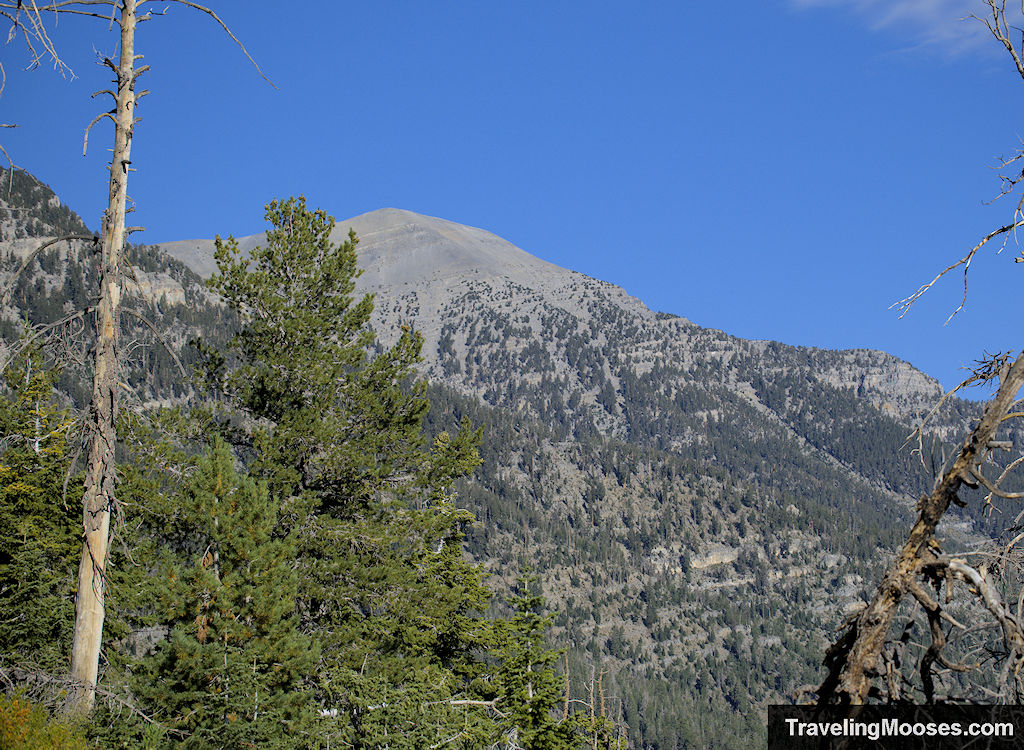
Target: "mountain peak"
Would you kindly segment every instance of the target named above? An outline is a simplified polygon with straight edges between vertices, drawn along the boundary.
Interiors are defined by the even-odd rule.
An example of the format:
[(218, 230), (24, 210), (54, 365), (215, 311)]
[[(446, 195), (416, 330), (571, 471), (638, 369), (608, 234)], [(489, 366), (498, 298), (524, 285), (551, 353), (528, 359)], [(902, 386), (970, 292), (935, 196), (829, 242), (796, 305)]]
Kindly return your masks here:
[(496, 235), (485, 230), (401, 209), (383, 208), (337, 223), (335, 241), (342, 240), (351, 227), (360, 239), (360, 266), (365, 270), (359, 286), (369, 288), (398, 285), (469, 275), (479, 278), (504, 277), (525, 284), (536, 281), (537, 275), (561, 275), (571, 272), (535, 257)]
[[(571, 272), (535, 257), (488, 231), (403, 209), (387, 207), (337, 222), (332, 238), (335, 243), (344, 242), (351, 228), (359, 238), (359, 266), (365, 270), (359, 286), (368, 289), (471, 274), (477, 278), (506, 277), (521, 283), (535, 282), (537, 275), (567, 274)], [(197, 239), (160, 243), (159, 248), (187, 265), (201, 276), (208, 277), (215, 271), (212, 240)], [(243, 252), (248, 252), (265, 242), (265, 233), (235, 238)]]
[[(619, 387), (622, 363), (641, 378), (657, 367), (673, 367), (683, 372), (702, 367), (732, 367), (733, 359), (757, 362), (755, 370), (776, 365), (784, 370), (813, 355), (810, 350), (745, 341), (694, 326), (684, 319), (661, 318), (620, 287), (544, 261), (486, 230), (390, 206), (337, 222), (331, 240), (340, 244), (353, 229), (359, 238), (358, 263), (363, 272), (357, 282), (358, 293), (377, 293), (373, 324), (382, 343), (391, 344), (404, 323), (412, 324), (424, 337), (424, 370), (429, 377), (459, 387), (471, 387), (465, 356), (479, 357), (482, 346), (468, 333), (477, 318), (489, 321), (491, 336), (502, 352), (515, 351), (518, 357), (531, 342), (545, 341), (543, 353), (530, 354), (540, 363), (530, 378), (563, 377), (578, 370), (579, 352), (566, 350), (568, 339), (597, 346), (589, 376), (572, 375), (584, 403), (597, 404), (596, 390), (608, 383), (607, 393)], [(854, 389), (891, 414), (913, 414), (937, 397), (938, 385), (918, 371), (881, 352), (822, 352), (815, 355), (814, 380), (839, 389)], [(211, 240), (193, 240), (165, 244), (160, 247), (205, 277), (215, 270)], [(626, 435), (627, 423), (606, 392), (597, 424)], [(750, 374), (721, 375), (724, 384), (748, 398)], [(237, 239), (244, 253), (265, 241), (263, 233)], [(628, 341), (614, 357), (609, 354), (611, 340)], [(498, 369), (511, 366), (496, 359), (490, 366)]]

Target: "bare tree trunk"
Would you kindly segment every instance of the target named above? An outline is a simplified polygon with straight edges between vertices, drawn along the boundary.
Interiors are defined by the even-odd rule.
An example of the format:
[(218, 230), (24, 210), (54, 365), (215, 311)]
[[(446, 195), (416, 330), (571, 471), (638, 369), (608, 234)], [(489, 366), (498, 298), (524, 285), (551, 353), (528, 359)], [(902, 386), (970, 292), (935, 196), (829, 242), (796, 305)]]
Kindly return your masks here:
[[(115, 455), (119, 384), (117, 377), (117, 335), (119, 328), (123, 251), (127, 233), (141, 227), (125, 229), (127, 182), (137, 101), (148, 92), (135, 92), (135, 81), (149, 66), (135, 68), (134, 37), (138, 21), (152, 18), (152, 11), (138, 16), (139, 7), (154, 0), (63, 0), (46, 4), (16, 0), (0, 0), (0, 17), (11, 23), (9, 38), (24, 37), (33, 66), (49, 56), (60, 73), (72, 73), (59, 56), (42, 20), (45, 14), (86, 16), (98, 19), (120, 30), (120, 56), (118, 66), (108, 59), (103, 61), (115, 74), (116, 90), (97, 92), (112, 95), (116, 108), (98, 115), (86, 128), (83, 152), (92, 126), (106, 117), (115, 122), (115, 141), (110, 168), (108, 207), (103, 217), (103, 241), (98, 305), (63, 319), (65, 323), (95, 310), (97, 331), (86, 474), (83, 501), (83, 546), (79, 572), (71, 672), (76, 687), (67, 698), (66, 710), (72, 714), (88, 713), (94, 704), (104, 618), (104, 594), (108, 556), (110, 516), (115, 500)], [(158, 0), (187, 6), (212, 18), (238, 46), (264, 79), (270, 82), (237, 37), (213, 10), (193, 0)], [(0, 294), (1, 302), (13, 288), (13, 279)], [(0, 93), (6, 74), (0, 61)], [(31, 255), (15, 274), (15, 279), (28, 264)], [(52, 242), (41, 245), (33, 255), (48, 247)], [(18, 126), (0, 123), (0, 128)], [(0, 154), (7, 155), (0, 144)], [(1, 373), (9, 361), (0, 366)]]
[(122, 284), (122, 256), (125, 240), (125, 221), (128, 177), (136, 98), (134, 89), (135, 77), (134, 35), (136, 26), (136, 0), (123, 0), (120, 10), (120, 62), (116, 69), (117, 80), (115, 145), (110, 166), (109, 199), (104, 221), (99, 301), (96, 316), (97, 334), (90, 419), (91, 423), (83, 504), (84, 538), (79, 571), (71, 673), (79, 686), (68, 699), (71, 713), (88, 713), (93, 708), (104, 619), (104, 594), (108, 556), (110, 514), (115, 500), (115, 464), (116, 420), (118, 409), (117, 342)]

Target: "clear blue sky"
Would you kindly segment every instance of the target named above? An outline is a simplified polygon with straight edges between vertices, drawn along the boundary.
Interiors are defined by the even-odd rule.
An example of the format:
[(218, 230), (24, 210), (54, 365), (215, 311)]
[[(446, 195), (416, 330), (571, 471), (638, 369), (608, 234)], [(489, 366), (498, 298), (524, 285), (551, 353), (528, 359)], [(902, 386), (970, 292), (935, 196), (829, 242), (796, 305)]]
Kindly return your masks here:
[[(130, 187), (146, 242), (260, 232), (264, 202), (297, 192), (341, 218), (390, 205), (482, 227), (549, 261), (619, 284), (651, 306), (739, 336), (834, 348), (867, 347), (888, 350), (950, 385), (961, 379), (957, 368), (988, 351), (1022, 346), (1024, 264), (1013, 264), (1016, 248), (976, 259), (966, 311), (944, 328), (943, 321), (959, 302), (959, 279), (940, 284), (902, 321), (890, 307), (1012, 215), (1012, 204), (981, 205), (999, 189), (990, 165), (1021, 142), (1024, 86), (1004, 52), (964, 15), (985, 10), (980, 0), (744, 0), (732, 3), (473, 0), (273, 3), (210, 0), (278, 88), (266, 84), (229, 38), (209, 19), (180, 5), (140, 27), (136, 48), (154, 68), (141, 80), (153, 93), (140, 103)], [(0, 102), (0, 121), (22, 125), (0, 135), (14, 162), (39, 176), (95, 228), (105, 201), (109, 125), (95, 126), (87, 158), (81, 156), (82, 129), (102, 106), (88, 94), (109, 84), (92, 51), (114, 56), (116, 38), (101, 21), (65, 18), (54, 37), (78, 78), (64, 81), (48, 66), (24, 72), (25, 49), (17, 40), (0, 49), (9, 80)]]

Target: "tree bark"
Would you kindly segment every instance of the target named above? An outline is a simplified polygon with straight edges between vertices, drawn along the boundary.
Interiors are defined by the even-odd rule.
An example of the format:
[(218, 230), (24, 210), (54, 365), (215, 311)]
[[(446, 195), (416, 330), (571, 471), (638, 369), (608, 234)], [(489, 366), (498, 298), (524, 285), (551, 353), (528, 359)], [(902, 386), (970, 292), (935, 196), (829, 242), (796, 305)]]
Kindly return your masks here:
[(78, 685), (69, 697), (70, 713), (87, 714), (94, 704), (104, 618), (104, 598), (108, 557), (110, 515), (115, 501), (115, 463), (116, 421), (118, 410), (117, 344), (122, 286), (122, 258), (125, 239), (125, 221), (128, 177), (135, 110), (135, 71), (134, 36), (136, 25), (136, 0), (123, 0), (120, 11), (120, 62), (116, 70), (117, 80), (115, 143), (110, 167), (109, 200), (104, 219), (99, 301), (96, 314), (97, 339), (95, 352), (88, 452), (83, 504), (84, 535), (78, 582), (71, 674)]

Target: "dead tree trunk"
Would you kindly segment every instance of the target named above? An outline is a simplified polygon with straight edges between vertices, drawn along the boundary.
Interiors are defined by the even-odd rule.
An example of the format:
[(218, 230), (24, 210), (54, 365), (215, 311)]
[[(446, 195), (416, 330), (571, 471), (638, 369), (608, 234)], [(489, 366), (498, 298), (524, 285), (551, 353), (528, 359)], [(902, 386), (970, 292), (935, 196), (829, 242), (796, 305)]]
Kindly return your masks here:
[(122, 285), (122, 257), (126, 234), (125, 225), (127, 186), (136, 103), (134, 38), (136, 25), (136, 0), (123, 0), (120, 10), (120, 63), (116, 66), (109, 62), (116, 74), (115, 142), (110, 166), (109, 199), (103, 222), (103, 237), (99, 300), (96, 315), (97, 334), (94, 365), (93, 390), (89, 416), (91, 433), (89, 438), (83, 508), (84, 534), (78, 581), (71, 673), (79, 685), (69, 699), (72, 713), (88, 713), (94, 703), (104, 619), (104, 595), (108, 557), (110, 515), (115, 501), (115, 452), (119, 389), (117, 373), (117, 343)]
[[(60, 72), (71, 72), (58, 55), (43, 21), (45, 14), (93, 17), (120, 29), (120, 64), (104, 60), (115, 74), (116, 90), (102, 91), (115, 99), (115, 108), (96, 117), (85, 130), (85, 146), (91, 127), (105, 117), (115, 122), (115, 141), (110, 166), (108, 207), (104, 214), (99, 301), (95, 308), (97, 336), (94, 363), (92, 399), (88, 418), (87, 461), (83, 501), (83, 545), (79, 571), (71, 675), (76, 686), (67, 699), (67, 711), (74, 714), (89, 712), (94, 703), (104, 620), (104, 596), (108, 559), (110, 516), (115, 504), (115, 454), (119, 388), (117, 351), (122, 283), (123, 252), (127, 233), (140, 228), (125, 228), (128, 174), (131, 170), (131, 152), (136, 103), (147, 91), (135, 92), (135, 81), (149, 66), (135, 67), (135, 31), (138, 23), (154, 16), (151, 10), (139, 15), (140, 7), (155, 0), (63, 0), (46, 4), (24, 3), (20, 0), (0, 0), (0, 18), (11, 22), (10, 38), (22, 36), (29, 50), (32, 66), (50, 56)], [(265, 80), (269, 81), (242, 44), (214, 11), (192, 0), (156, 0), (161, 3), (179, 3), (209, 16), (229, 35)], [(4, 69), (0, 62), (0, 93), (3, 87)]]
[(959, 502), (957, 494), (962, 486), (977, 486), (982, 464), (992, 449), (997, 429), (1008, 417), (1008, 413), (1024, 383), (1024, 350), (1012, 362), (1004, 361), (998, 374), (1000, 386), (996, 395), (989, 403), (981, 420), (964, 441), (953, 465), (940, 477), (931, 493), (920, 500), (918, 518), (896, 560), (891, 564), (868, 606), (852, 620), (843, 636), (828, 649), (825, 660), (829, 673), (817, 692), (819, 703), (861, 704), (866, 702), (876, 680), (883, 672), (880, 661), (898, 605), (906, 593), (922, 595), (917, 580), (927, 568), (938, 560), (935, 533), (937, 525), (951, 504)]

